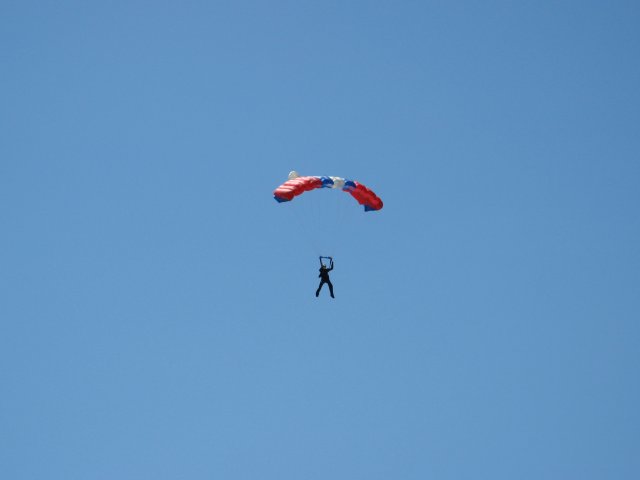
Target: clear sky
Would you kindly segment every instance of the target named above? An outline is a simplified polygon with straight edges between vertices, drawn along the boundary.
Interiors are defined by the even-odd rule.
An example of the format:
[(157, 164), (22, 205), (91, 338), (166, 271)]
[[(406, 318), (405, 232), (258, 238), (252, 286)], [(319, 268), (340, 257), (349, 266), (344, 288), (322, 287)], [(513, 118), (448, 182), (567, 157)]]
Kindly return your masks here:
[[(0, 6), (0, 477), (13, 480), (270, 479), (492, 479), (638, 479), (640, 473), (640, 5), (631, 1), (183, 1), (1, 1)], [(271, 193), (294, 168), (303, 174), (351, 177), (373, 188), (386, 203), (383, 211), (366, 214), (342, 192), (311, 192), (314, 201), (277, 204)], [(316, 299), (318, 254), (335, 255), (335, 301), (324, 292)], [(311, 203), (331, 197), (333, 211), (313, 210)]]

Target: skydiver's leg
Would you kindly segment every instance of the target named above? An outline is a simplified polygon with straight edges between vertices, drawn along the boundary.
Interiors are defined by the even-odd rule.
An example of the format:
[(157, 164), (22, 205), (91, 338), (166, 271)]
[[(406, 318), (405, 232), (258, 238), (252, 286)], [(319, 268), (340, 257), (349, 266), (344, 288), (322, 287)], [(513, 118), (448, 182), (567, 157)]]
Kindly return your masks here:
[(327, 281), (328, 287), (329, 285), (330, 294), (332, 298), (336, 298), (334, 296), (333, 290), (333, 286), (331, 282), (332, 281)]
[(316, 292), (316, 297), (318, 297), (322, 287), (323, 286), (325, 282), (323, 281), (321, 281), (318, 288)]

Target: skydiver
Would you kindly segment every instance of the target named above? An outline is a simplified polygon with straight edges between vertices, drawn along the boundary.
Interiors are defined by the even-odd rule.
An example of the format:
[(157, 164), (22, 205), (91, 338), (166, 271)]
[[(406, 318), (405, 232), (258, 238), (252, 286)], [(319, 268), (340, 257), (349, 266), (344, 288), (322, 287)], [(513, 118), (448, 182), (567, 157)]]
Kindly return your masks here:
[[(319, 257), (320, 262), (321, 266), (319, 270), (319, 277), (321, 280), (318, 288), (316, 292), (316, 297), (318, 297), (322, 287), (326, 282), (328, 285), (331, 297), (334, 299), (333, 286), (330, 280), (328, 272), (334, 269), (333, 261), (332, 257)], [(330, 268), (327, 268), (325, 264), (322, 261), (323, 258), (328, 258), (330, 261)]]

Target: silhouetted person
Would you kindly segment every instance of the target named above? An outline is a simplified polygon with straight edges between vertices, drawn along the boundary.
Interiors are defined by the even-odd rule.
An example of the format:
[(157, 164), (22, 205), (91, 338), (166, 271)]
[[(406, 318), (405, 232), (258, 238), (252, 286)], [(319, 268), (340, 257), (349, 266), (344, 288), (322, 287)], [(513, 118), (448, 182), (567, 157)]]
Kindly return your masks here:
[[(328, 284), (329, 289), (331, 297), (334, 299), (333, 286), (330, 280), (328, 272), (334, 269), (333, 261), (332, 257), (320, 257), (320, 262), (321, 266), (319, 270), (319, 277), (321, 280), (318, 288), (316, 292), (316, 297), (318, 297), (321, 290), (324, 284)], [(322, 262), (322, 258), (330, 258), (330, 268), (327, 268), (325, 264)]]

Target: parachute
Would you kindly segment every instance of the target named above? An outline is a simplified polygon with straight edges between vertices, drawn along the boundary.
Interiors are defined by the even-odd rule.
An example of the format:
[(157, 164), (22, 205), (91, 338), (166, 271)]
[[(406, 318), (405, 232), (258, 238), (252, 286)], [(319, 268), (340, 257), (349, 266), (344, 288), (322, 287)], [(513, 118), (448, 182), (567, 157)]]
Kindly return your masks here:
[(326, 176), (300, 176), (297, 172), (293, 171), (289, 173), (288, 180), (273, 191), (274, 199), (279, 202), (285, 202), (293, 200), (293, 198), (305, 192), (320, 188), (325, 188), (340, 189), (351, 194), (359, 204), (364, 206), (364, 211), (376, 211), (382, 209), (383, 205), (382, 201), (374, 192), (364, 185), (354, 180), (348, 180), (340, 177)]

